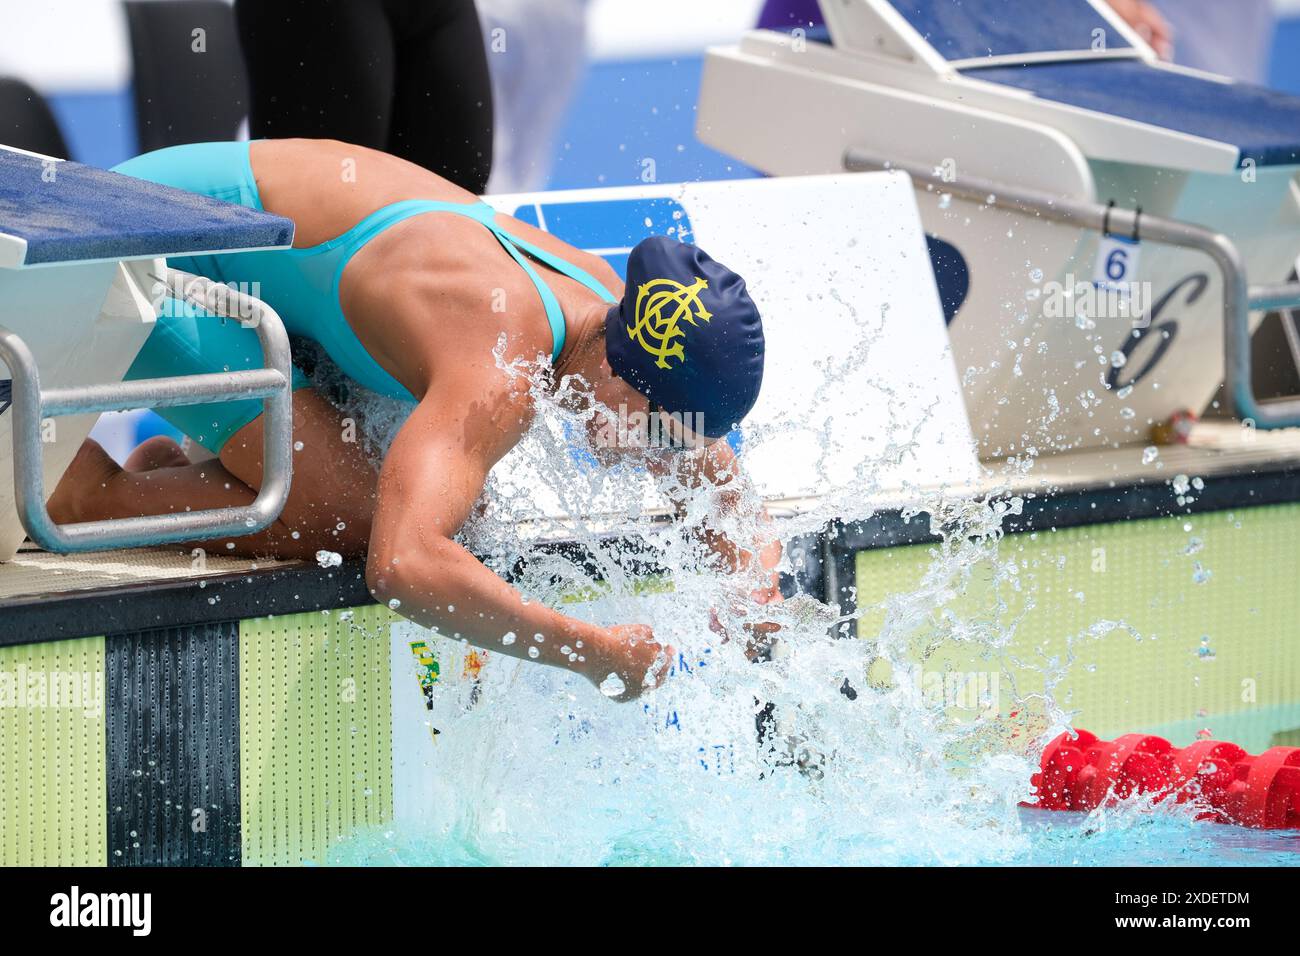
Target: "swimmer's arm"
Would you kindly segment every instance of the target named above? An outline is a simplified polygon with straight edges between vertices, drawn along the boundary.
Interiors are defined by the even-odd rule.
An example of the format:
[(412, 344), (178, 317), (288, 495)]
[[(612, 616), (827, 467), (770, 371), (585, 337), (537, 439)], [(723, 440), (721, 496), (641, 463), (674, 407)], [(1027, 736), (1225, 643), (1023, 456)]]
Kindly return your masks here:
[[(724, 438), (697, 452), (680, 458), (675, 471), (678, 482), (686, 489), (712, 488), (717, 497), (715, 510), (723, 516), (736, 518), (752, 532), (742, 544), (721, 530), (707, 526), (700, 529), (699, 537), (717, 558), (723, 568), (744, 578), (750, 585), (750, 597), (760, 605), (781, 600), (778, 574), (775, 569), (780, 560), (782, 549), (780, 540), (773, 534), (771, 519), (757, 494), (750, 485), (730, 444)], [(675, 503), (680, 516), (686, 503), (678, 499)]]
[[(367, 579), (374, 597), (385, 603), (400, 602), (396, 608), (403, 616), (439, 630), (444, 636), (462, 638), (475, 645), (522, 658), (535, 646), (541, 662), (575, 669), (560, 648), (598, 640), (600, 628), (565, 616), (538, 602), (525, 602), (521, 595), (454, 540), (482, 491), (492, 465), (499, 456), (495, 440), (478, 443), (468, 440), (470, 427), (463, 397), (430, 398), (421, 403), (400, 430), (383, 464), (379, 480), (378, 499), (367, 565)], [(512, 631), (518, 638), (511, 644), (503, 644), (502, 636)]]
[[(377, 600), (395, 607), (403, 616), (480, 647), (578, 672), (597, 683), (613, 671), (623, 678), (629, 698), (640, 693), (658, 648), (650, 629), (634, 625), (606, 629), (562, 614), (537, 601), (527, 601), (454, 539), (481, 494), (490, 468), (515, 442), (529, 415), (528, 403), (500, 397), (483, 399), (481, 386), (473, 391), (430, 394), (403, 425), (382, 466), (367, 565), (367, 583)], [(517, 635), (511, 643), (502, 642), (508, 632)], [(465, 398), (478, 393), (478, 402)]]

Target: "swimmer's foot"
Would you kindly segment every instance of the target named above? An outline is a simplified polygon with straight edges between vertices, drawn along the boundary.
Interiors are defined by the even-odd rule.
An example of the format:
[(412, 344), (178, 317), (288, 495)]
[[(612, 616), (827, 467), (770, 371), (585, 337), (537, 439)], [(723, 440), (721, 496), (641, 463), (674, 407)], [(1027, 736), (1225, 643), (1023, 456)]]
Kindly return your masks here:
[(122, 469), (93, 439), (86, 439), (61, 479), (47, 503), (47, 509), (56, 525), (90, 520), (93, 502), (104, 494), (108, 485), (122, 473)]
[(169, 437), (157, 434), (140, 444), (128, 457), (123, 467), (128, 472), (142, 472), (155, 470), (160, 468), (188, 466), (191, 462), (179, 444)]

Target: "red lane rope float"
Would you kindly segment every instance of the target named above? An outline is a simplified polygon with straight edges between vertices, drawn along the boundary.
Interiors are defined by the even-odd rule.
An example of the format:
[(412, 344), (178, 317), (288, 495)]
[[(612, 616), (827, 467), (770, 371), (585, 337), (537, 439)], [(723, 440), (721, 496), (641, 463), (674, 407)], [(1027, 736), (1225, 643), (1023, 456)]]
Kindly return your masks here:
[(1052, 810), (1089, 810), (1137, 795), (1147, 795), (1154, 801), (1172, 798), (1178, 803), (1190, 802), (1200, 810), (1200, 818), (1261, 829), (1300, 829), (1300, 747), (1274, 747), (1254, 757), (1233, 743), (1205, 740), (1177, 749), (1165, 739), (1150, 735), (1128, 734), (1107, 742), (1082, 729), (1076, 735), (1061, 734), (1042, 753), (1040, 771), (1032, 776), (1036, 800), (1025, 805)]

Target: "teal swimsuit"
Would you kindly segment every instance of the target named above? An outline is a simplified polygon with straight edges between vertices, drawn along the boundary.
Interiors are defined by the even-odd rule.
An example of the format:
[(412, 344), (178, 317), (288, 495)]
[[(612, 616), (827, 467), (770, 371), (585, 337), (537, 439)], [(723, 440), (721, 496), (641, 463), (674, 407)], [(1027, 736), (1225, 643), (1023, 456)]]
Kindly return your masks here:
[[(346, 376), (387, 397), (415, 401), (414, 397), (366, 351), (343, 315), (338, 296), (340, 277), (352, 256), (383, 231), (413, 216), (434, 212), (456, 213), (480, 222), (527, 273), (541, 297), (553, 336), (552, 361), (557, 360), (565, 341), (564, 315), (554, 294), (530, 263), (530, 258), (577, 281), (611, 304), (617, 299), (589, 273), (500, 228), (495, 221), (495, 210), (482, 201), (470, 204), (408, 199), (379, 209), (336, 238), (309, 248), (169, 258), (169, 266), (239, 287), (265, 301), (279, 314), (290, 334), (317, 341)], [(260, 367), (263, 361), (256, 333), (235, 321), (216, 318), (189, 304), (168, 300), (156, 327), (126, 377), (134, 379)], [(262, 210), (250, 164), (248, 143), (226, 142), (177, 146), (146, 154), (114, 167), (117, 172)], [(157, 410), (159, 414), (204, 447), (217, 453), (233, 434), (261, 414), (261, 402), (253, 400)], [(305, 387), (309, 381), (295, 368), (294, 388)]]

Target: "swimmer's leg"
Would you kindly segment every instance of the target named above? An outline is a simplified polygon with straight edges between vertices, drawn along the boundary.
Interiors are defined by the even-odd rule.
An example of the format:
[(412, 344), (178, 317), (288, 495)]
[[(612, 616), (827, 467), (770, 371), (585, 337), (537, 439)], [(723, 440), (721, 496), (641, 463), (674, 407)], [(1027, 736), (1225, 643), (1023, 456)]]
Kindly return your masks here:
[[(313, 557), (318, 550), (330, 550), (349, 557), (363, 556), (367, 549), (374, 506), (377, 472), (358, 443), (346, 440), (353, 430), (345, 429), (341, 414), (312, 389), (299, 389), (293, 393), (294, 441), (303, 447), (294, 453), (294, 475), (288, 502), (280, 518), (261, 533), (231, 539), (191, 543), (217, 553), (239, 556)], [(218, 459), (144, 471), (122, 470), (94, 441), (86, 441), (48, 503), (55, 522), (85, 521), (244, 505), (251, 503), (262, 483), (262, 421), (260, 416), (238, 430), (222, 448)]]
[(165, 467), (177, 467), (189, 465), (190, 461), (179, 444), (169, 437), (161, 435), (156, 435), (141, 443), (128, 457), (123, 466), (126, 471), (136, 472), (153, 470)]

